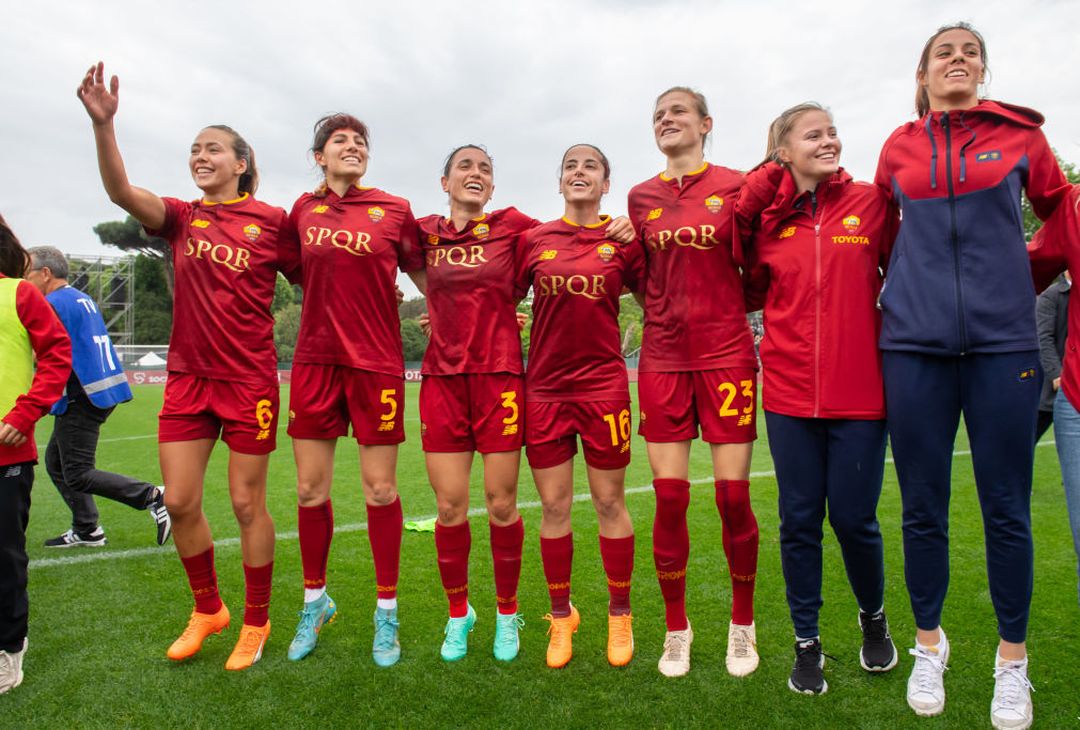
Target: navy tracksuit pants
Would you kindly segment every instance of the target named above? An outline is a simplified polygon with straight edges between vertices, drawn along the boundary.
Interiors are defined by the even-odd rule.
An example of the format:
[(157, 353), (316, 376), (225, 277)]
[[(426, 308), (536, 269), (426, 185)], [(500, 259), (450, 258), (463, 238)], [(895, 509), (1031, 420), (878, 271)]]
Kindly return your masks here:
[(1041, 385), (1038, 351), (942, 357), (910, 352), (885, 351), (883, 361), (890, 439), (901, 489), (906, 582), (918, 629), (931, 630), (939, 626), (949, 578), (948, 525), (952, 455), (961, 412), (967, 429), (983, 521), (990, 594), (996, 612), (1000, 638), (1012, 642), (1025, 641), (1033, 580), (1033, 552), (1030, 509), (1036, 421)]
[(778, 482), (781, 556), (789, 607), (797, 638), (812, 638), (819, 635), (818, 616), (821, 605), (823, 523), (826, 513), (839, 543), (850, 584), (861, 610), (874, 613), (882, 607), (884, 586), (883, 547), (876, 511), (882, 486), (886, 438), (885, 420), (816, 419), (792, 417), (765, 411), (765, 419)]

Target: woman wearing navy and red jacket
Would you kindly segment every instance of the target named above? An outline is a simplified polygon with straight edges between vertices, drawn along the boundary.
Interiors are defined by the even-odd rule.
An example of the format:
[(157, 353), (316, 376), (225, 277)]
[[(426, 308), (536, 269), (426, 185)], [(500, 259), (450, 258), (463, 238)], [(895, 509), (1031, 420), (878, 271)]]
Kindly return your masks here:
[(27, 578), (28, 558), (25, 547), (25, 533), (29, 518), (30, 496), (37, 456), (33, 427), (63, 393), (71, 368), (71, 348), (67, 333), (54, 311), (37, 288), (23, 279), (30, 265), (30, 257), (0, 215), (0, 370), (3, 374), (0, 384), (0, 695), (14, 688), (23, 680), (22, 661), (26, 650), (28, 610)]
[(939, 29), (925, 45), (916, 73), (918, 120), (897, 128), (882, 148), (875, 181), (902, 210), (902, 219), (881, 298), (883, 366), (889, 429), (902, 493), (906, 579), (918, 630), (907, 700), (918, 715), (935, 715), (944, 710), (943, 672), (949, 656), (949, 644), (939, 625), (948, 582), (948, 515), (952, 451), (961, 411), (967, 427), (984, 524), (990, 592), (998, 620), (999, 643), (992, 721), (1003, 726), (1027, 726), (1032, 716), (1026, 671), (1026, 635), (1033, 571), (1030, 505), (1035, 425), (1040, 385), (1034, 291), (1024, 241), (1019, 193), (1024, 189), (1037, 216), (1047, 217), (1066, 190), (1066, 181), (1040, 128), (1043, 118), (1031, 110), (978, 98), (978, 89), (986, 70), (986, 44), (970, 26), (960, 24)]
[(791, 690), (814, 695), (827, 691), (818, 626), (822, 579), (822, 526), (826, 511), (841, 548), (848, 578), (857, 600), (863, 640), (860, 662), (867, 671), (886, 671), (896, 665), (896, 655), (883, 609), (884, 573), (882, 539), (875, 514), (883, 480), (886, 433), (884, 396), (879, 348), (880, 316), (876, 306), (884, 267), (896, 230), (897, 213), (879, 187), (856, 182), (839, 166), (841, 143), (829, 112), (816, 103), (803, 103), (784, 112), (771, 124), (766, 163), (748, 175), (745, 188), (735, 206), (740, 225), (755, 212), (755, 201), (768, 202), (747, 248), (744, 267), (748, 310), (764, 308), (765, 335), (760, 348), (763, 370), (763, 405), (779, 490), (781, 556), (788, 602), (796, 634), (796, 661), (789, 680)]
[(159, 418), (159, 455), (176, 549), (187, 575), (195, 605), (186, 628), (166, 653), (177, 662), (198, 654), (206, 638), (229, 627), (231, 616), (218, 591), (212, 534), (202, 504), (207, 465), (219, 436), (229, 448), (228, 490), (239, 529), (245, 580), (244, 618), (237, 644), (225, 665), (228, 670), (244, 670), (259, 660), (271, 631), (268, 610), (271, 591), (275, 529), (266, 505), (268, 459), (276, 444), (279, 391), (270, 307), (279, 270), (296, 279), (298, 265), (285, 211), (253, 198), (259, 180), (252, 149), (238, 133), (223, 124), (203, 128), (190, 146), (189, 171), (202, 197), (190, 202), (158, 195), (130, 184), (112, 125), (118, 106), (118, 78), (105, 83), (103, 64), (92, 65), (76, 92), (93, 123), (100, 175), (109, 198), (142, 224), (149, 233), (168, 240), (175, 272), (174, 313), (163, 406)]

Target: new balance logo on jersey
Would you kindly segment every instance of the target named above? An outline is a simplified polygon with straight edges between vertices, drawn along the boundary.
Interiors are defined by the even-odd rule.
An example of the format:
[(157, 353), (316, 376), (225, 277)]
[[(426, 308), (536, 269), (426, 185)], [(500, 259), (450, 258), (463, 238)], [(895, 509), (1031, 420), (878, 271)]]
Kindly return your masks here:
[(685, 226), (672, 230), (662, 230), (648, 236), (647, 243), (653, 251), (664, 251), (673, 243), (679, 246), (705, 250), (713, 249), (721, 243), (716, 237), (716, 227), (712, 225), (702, 225), (698, 226)]
[(376, 431), (383, 432), (389, 432), (394, 430), (395, 421), (385, 421), (380, 423)]
[(188, 238), (185, 245), (184, 256), (209, 260), (213, 263), (221, 265), (235, 272), (241, 272), (250, 268), (250, 251), (239, 247), (235, 247), (221, 243), (216, 244), (212, 242), (193, 238)]
[(469, 268), (476, 268), (487, 261), (483, 254), (485, 249), (482, 245), (476, 244), (467, 247), (463, 246), (455, 246), (428, 251), (426, 255), (426, 262), (428, 267), (438, 267), (442, 262), (454, 266), (461, 266)]
[(598, 274), (587, 276), (578, 274), (568, 277), (557, 275), (541, 275), (537, 281), (538, 286), (537, 295), (542, 296), (557, 296), (565, 293), (576, 296), (583, 296), (589, 299), (596, 300), (606, 295), (605, 282), (605, 276)]
[(13, 478), (17, 477), (21, 475), (22, 465), (14, 465), (6, 468), (3, 473), (3, 478)]
[(341, 229), (333, 230), (326, 228), (311, 226), (305, 232), (304, 245), (311, 246), (331, 245), (348, 253), (355, 256), (365, 256), (373, 252), (370, 243), (372, 236), (368, 233)]
[(753, 414), (747, 414), (740, 416), (737, 422), (737, 426), (746, 426), (751, 424), (753, 419)]
[(504, 436), (510, 436), (518, 434), (518, 424), (512, 424), (504, 427), (502, 434)]

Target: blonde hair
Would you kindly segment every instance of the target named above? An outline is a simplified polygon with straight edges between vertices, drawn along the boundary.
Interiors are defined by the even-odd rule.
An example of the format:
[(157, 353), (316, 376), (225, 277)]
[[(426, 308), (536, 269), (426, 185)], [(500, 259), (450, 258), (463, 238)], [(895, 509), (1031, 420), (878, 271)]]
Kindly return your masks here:
[(784, 143), (786, 138), (799, 118), (808, 112), (824, 112), (832, 121), (832, 114), (827, 108), (817, 102), (807, 101), (789, 108), (781, 113), (769, 126), (766, 154), (762, 164), (771, 161), (780, 163), (779, 154), (779, 149)]
[[(695, 108), (699, 115), (703, 119), (710, 116), (706, 99), (702, 93), (689, 87), (683, 86), (673, 86), (661, 93), (656, 99), (654, 106), (658, 105), (663, 98), (673, 93), (682, 93), (691, 97), (694, 101)], [(702, 135), (702, 147), (704, 147), (710, 133)]]

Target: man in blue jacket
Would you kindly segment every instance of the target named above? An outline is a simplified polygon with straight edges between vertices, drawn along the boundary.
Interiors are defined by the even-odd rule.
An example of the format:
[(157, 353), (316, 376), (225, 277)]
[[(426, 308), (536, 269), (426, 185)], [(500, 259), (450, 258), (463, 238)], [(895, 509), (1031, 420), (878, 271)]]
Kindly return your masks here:
[(32, 258), (31, 269), (26, 278), (42, 292), (59, 316), (72, 341), (72, 373), (63, 396), (49, 411), (55, 416), (54, 429), (45, 453), (46, 470), (73, 514), (72, 528), (57, 537), (45, 541), (45, 547), (102, 547), (106, 542), (105, 532), (98, 523), (99, 515), (93, 495), (102, 496), (150, 513), (156, 527), (158, 544), (165, 544), (171, 532), (171, 520), (164, 505), (163, 488), (127, 476), (98, 470), (95, 464), (100, 429), (117, 404), (131, 400), (132, 393), (97, 306), (90, 296), (68, 285), (68, 263), (63, 253), (50, 245), (29, 249)]

